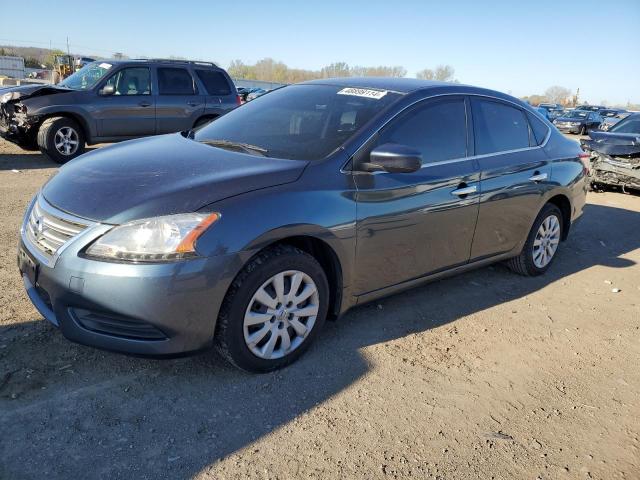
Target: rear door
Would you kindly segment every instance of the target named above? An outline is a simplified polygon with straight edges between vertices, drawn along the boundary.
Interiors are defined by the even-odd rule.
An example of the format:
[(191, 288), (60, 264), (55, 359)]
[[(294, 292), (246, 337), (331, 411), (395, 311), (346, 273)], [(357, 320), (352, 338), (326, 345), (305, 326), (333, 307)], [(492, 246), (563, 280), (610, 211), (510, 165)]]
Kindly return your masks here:
[(152, 87), (150, 71), (148, 67), (124, 67), (112, 74), (100, 88), (101, 89), (106, 85), (113, 85), (116, 93), (106, 96), (98, 95), (92, 103), (94, 109), (94, 117), (97, 123), (98, 137), (125, 137), (151, 135), (155, 134), (155, 97), (152, 93)]
[(450, 96), (437, 99), (429, 99), (421, 102), (396, 118), (381, 130), (373, 143), (355, 163), (368, 160), (368, 152), (375, 146), (390, 143), (406, 145), (422, 152), (423, 164), (421, 169), (412, 173), (355, 173), (354, 178), (357, 188), (357, 274), (355, 287), (358, 295), (367, 293), (454, 266), (465, 264), (468, 260), (478, 212), (479, 194), (479, 174), (475, 160), (469, 157), (470, 140), (467, 127), (468, 105), (463, 96)]
[(510, 251), (525, 238), (538, 212), (543, 195), (550, 187), (551, 177), (551, 165), (545, 152), (539, 145), (545, 142), (549, 133), (548, 126), (534, 116), (515, 104), (491, 98), (471, 96), (474, 128), (475, 152), (480, 166), (482, 194), (477, 225), (471, 253), (472, 261)]
[(158, 95), (156, 102), (156, 130), (158, 134), (182, 131), (192, 128), (197, 119), (203, 114), (205, 106), (205, 97), (204, 92), (200, 92), (194, 79), (189, 69), (185, 67), (167, 66), (157, 66), (157, 73)]

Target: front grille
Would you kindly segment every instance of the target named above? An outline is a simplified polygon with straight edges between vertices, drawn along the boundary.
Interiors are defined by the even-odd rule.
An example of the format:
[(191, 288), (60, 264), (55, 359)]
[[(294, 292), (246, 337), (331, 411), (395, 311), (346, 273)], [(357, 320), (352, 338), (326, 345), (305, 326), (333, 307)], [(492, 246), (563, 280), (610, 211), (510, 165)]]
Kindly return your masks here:
[(73, 219), (68, 215), (55, 209), (40, 196), (34, 204), (25, 226), (26, 234), (30, 242), (44, 255), (49, 259), (65, 244), (89, 226), (79, 220)]

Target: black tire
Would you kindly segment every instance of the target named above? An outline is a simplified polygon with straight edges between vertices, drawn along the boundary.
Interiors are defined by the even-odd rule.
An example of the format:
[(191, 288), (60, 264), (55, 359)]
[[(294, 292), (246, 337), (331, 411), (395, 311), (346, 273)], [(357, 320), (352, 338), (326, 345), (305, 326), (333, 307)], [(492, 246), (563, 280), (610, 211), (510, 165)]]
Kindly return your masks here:
[(579, 134), (583, 136), (586, 135), (587, 135), (587, 129), (586, 125), (583, 125), (580, 130)]
[[(289, 245), (278, 245), (259, 253), (246, 265), (233, 282), (227, 293), (220, 311), (216, 327), (215, 342), (216, 347), (223, 357), (238, 368), (255, 373), (264, 373), (281, 368), (293, 362), (304, 353), (321, 330), (327, 315), (329, 303), (329, 288), (326, 274), (316, 259), (304, 251)], [(298, 270), (310, 276), (317, 288), (319, 307), (315, 322), (309, 333), (298, 347), (281, 358), (273, 359), (262, 358), (252, 353), (245, 341), (243, 324), (245, 313), (253, 296), (260, 287), (273, 276), (286, 270)]]
[(545, 266), (541, 268), (535, 265), (533, 257), (533, 246), (538, 230), (545, 219), (552, 215), (556, 215), (560, 228), (560, 239), (563, 239), (563, 217), (562, 213), (558, 207), (552, 204), (546, 204), (541, 210), (533, 224), (521, 253), (517, 256), (508, 260), (507, 265), (514, 272), (524, 276), (536, 276), (544, 274), (549, 268), (557, 255), (557, 249), (549, 262)]
[[(41, 152), (56, 163), (63, 164), (85, 152), (85, 137), (82, 129), (75, 120), (67, 117), (52, 117), (43, 121), (38, 131), (37, 138), (37, 143)], [(56, 134), (62, 129), (72, 129), (75, 133), (77, 144), (77, 148), (69, 154), (64, 154), (57, 149), (55, 143)]]

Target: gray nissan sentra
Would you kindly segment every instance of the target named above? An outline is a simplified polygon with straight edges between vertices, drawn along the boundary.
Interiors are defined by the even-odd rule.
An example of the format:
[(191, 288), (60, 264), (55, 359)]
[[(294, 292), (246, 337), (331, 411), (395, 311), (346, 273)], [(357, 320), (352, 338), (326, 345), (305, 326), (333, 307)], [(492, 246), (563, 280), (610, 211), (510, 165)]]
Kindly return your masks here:
[(585, 205), (587, 161), (577, 143), (567, 139), (528, 105), (508, 95), (475, 87), (407, 79), (349, 78), (307, 82), (273, 91), (197, 130), (126, 142), (94, 151), (69, 162), (44, 186), (29, 205), (22, 227), (18, 259), (26, 289), (36, 308), (70, 340), (102, 348), (142, 355), (170, 355), (202, 349), (214, 344), (235, 366), (260, 373), (284, 366), (299, 357), (319, 333), (326, 319), (338, 317), (351, 307), (447, 275), (505, 260), (515, 272), (525, 275), (544, 274)]

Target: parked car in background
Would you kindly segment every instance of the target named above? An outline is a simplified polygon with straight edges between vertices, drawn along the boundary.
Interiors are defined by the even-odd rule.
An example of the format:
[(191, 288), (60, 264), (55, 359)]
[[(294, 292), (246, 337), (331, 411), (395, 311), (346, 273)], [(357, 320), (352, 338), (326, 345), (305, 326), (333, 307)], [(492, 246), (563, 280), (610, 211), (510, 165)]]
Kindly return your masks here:
[(612, 126), (616, 124), (621, 120), (625, 118), (631, 114), (624, 110), (614, 110), (610, 109), (608, 110), (604, 110), (598, 113), (603, 117), (603, 121), (600, 126), (599, 129), (603, 131), (608, 131)]
[(553, 124), (561, 131), (567, 133), (573, 133), (582, 135), (586, 135), (590, 131), (598, 128), (602, 122), (602, 118), (596, 111), (576, 110), (566, 112), (561, 116), (553, 120)]
[(144, 60), (97, 61), (87, 65), (57, 85), (30, 85), (3, 89), (0, 93), (0, 136), (28, 149), (38, 148), (55, 162), (63, 163), (83, 153), (86, 144), (119, 141), (144, 136), (182, 131), (204, 124), (236, 107), (239, 103), (236, 89), (226, 71), (207, 61)]
[(603, 106), (591, 105), (581, 105), (575, 107), (574, 110), (579, 110), (588, 111), (599, 112), (600, 110), (604, 110), (607, 108)]
[(564, 107), (562, 105), (553, 103), (541, 103), (536, 109), (544, 116), (551, 121), (558, 117), (562, 115), (564, 111)]
[(235, 365), (250, 371), (263, 372), (283, 367), (301, 355), (318, 336), (327, 317), (337, 317), (354, 306), (448, 275), (504, 260), (519, 275), (542, 275), (548, 270), (574, 222), (582, 213), (586, 195), (586, 153), (538, 116), (532, 108), (509, 95), (475, 87), (412, 79), (348, 78), (313, 81), (279, 88), (194, 131), (135, 140), (86, 154), (82, 160), (71, 162), (50, 179), (29, 205), (21, 231), (19, 266), (28, 295), (39, 311), (71, 340), (102, 348), (138, 354), (168, 355), (203, 349), (213, 344)]
[(607, 132), (601, 132), (594, 131), (590, 133), (591, 139), (587, 140), (581, 140), (581, 144), (584, 150), (590, 153), (590, 161), (591, 165), (590, 172), (591, 183), (595, 186), (612, 185), (640, 190), (640, 113), (634, 113), (621, 120)]
[(263, 95), (269, 91), (261, 88), (255, 88), (251, 90), (246, 97), (246, 102), (253, 100), (258, 97)]

